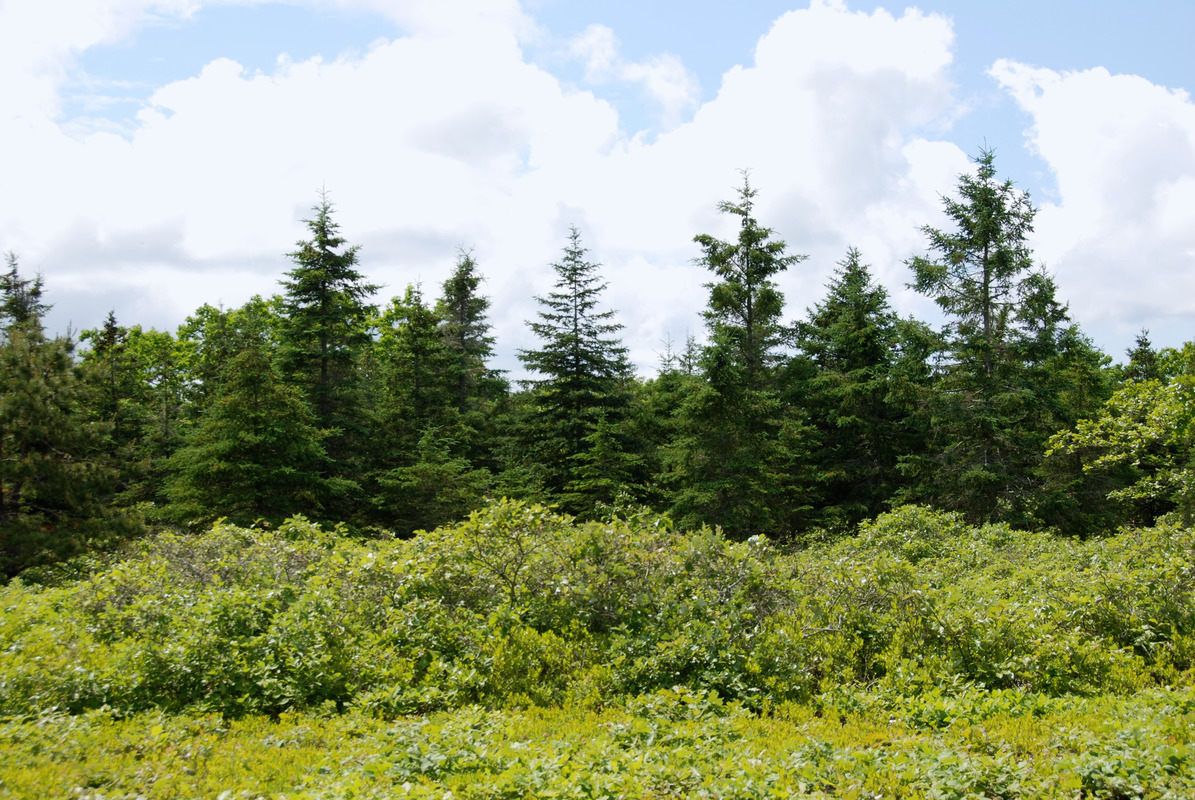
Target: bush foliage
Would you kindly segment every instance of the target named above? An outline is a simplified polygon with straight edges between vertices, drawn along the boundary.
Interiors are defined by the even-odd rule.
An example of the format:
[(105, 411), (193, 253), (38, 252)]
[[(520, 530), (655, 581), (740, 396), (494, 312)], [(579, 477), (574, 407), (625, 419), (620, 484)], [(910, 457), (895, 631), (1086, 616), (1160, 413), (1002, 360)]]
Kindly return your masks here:
[(106, 709), (121, 714), (155, 711), (236, 716), (351, 709), (384, 718), (475, 705), (490, 707), (566, 706), (597, 709), (679, 686), (764, 712), (789, 704), (822, 704), (836, 692), (865, 688), (882, 696), (950, 698), (965, 690), (1009, 691), (1045, 696), (1120, 694), (1183, 682), (1195, 649), (1195, 533), (1165, 526), (1084, 542), (992, 524), (973, 528), (953, 514), (906, 506), (864, 525), (856, 538), (786, 551), (761, 538), (734, 544), (712, 530), (677, 533), (666, 518), (643, 513), (581, 524), (541, 506), (501, 500), (463, 522), (404, 541), (362, 542), (296, 518), (274, 529), (217, 524), (203, 536), (160, 535), (81, 580), (48, 587), (15, 582), (0, 590), (0, 714), (15, 716)]

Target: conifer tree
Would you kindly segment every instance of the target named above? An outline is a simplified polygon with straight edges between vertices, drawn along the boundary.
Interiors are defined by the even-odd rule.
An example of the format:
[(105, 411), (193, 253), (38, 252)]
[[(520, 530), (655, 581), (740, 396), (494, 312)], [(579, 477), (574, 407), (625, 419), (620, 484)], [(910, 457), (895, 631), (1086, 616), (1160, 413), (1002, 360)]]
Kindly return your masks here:
[(697, 262), (714, 273), (719, 280), (705, 284), (710, 291), (708, 306), (703, 313), (711, 334), (711, 346), (725, 349), (742, 371), (743, 378), (751, 389), (760, 390), (770, 383), (785, 331), (781, 321), (784, 299), (774, 282), (774, 276), (806, 259), (805, 255), (789, 254), (785, 242), (774, 238), (772, 229), (760, 226), (753, 215), (754, 199), (757, 193), (750, 185), (748, 173), (744, 172), (737, 202), (725, 201), (719, 204), (719, 211), (739, 218), (740, 228), (737, 240), (728, 243), (705, 233), (694, 237), (704, 252)]
[(46, 338), (40, 320), (45, 308), (40, 279), (31, 281), (21, 278), (15, 256), (9, 255), (9, 271), (0, 287), (0, 427), (0, 572), (6, 579), (31, 566), (53, 562), (107, 545), (140, 532), (139, 524), (110, 506), (117, 479), (105, 451), (106, 425), (87, 416), (88, 390), (83, 381), (83, 368), (75, 363), (70, 338)]
[(332, 216), (333, 206), (325, 192), (320, 193), (320, 202), (313, 207), (314, 217), (305, 221), (311, 238), (298, 242), (298, 249), (289, 254), (295, 265), (283, 280), (284, 296), (282, 307), (285, 320), (280, 333), (280, 362), (284, 376), (300, 388), (312, 406), (317, 426), (334, 432), (326, 444), (341, 473), (353, 474), (360, 468), (355, 459), (365, 435), (358, 360), (370, 341), (368, 322), (373, 309), (367, 302), (379, 287), (367, 282), (358, 269), (358, 246), (348, 246)]
[(218, 392), (170, 463), (173, 476), (165, 490), (172, 504), (168, 514), (178, 522), (196, 525), (224, 516), (236, 524), (249, 525), (261, 519), (274, 524), (295, 513), (326, 520), (328, 503), (345, 491), (337, 479), (326, 479), (327, 460), (322, 441), (327, 432), (316, 427), (314, 416), (297, 389), (283, 382), (261, 344), (247, 346), (228, 366)]
[(368, 381), (372, 392), (372, 413), (377, 430), (374, 442), (374, 468), (382, 471), (409, 464), (426, 429), (453, 426), (457, 417), (455, 402), (457, 384), (451, 368), (456, 363), (441, 329), (441, 319), (436, 309), (428, 305), (419, 286), (408, 285), (402, 297), (395, 297), (370, 324), (378, 333), (367, 352)]
[(91, 368), (95, 393), (92, 403), (92, 412), (101, 419), (108, 421), (113, 447), (118, 450), (128, 447), (136, 435), (138, 425), (136, 404), (134, 399), (139, 392), (138, 377), (128, 357), (128, 330), (118, 324), (114, 311), (110, 311), (101, 329), (82, 331), (80, 341), (90, 343), (81, 360)]
[(536, 300), (540, 303), (539, 320), (528, 324), (541, 342), (539, 349), (519, 351), (519, 359), (533, 372), (543, 377), (529, 381), (534, 393), (534, 429), (531, 433), (546, 471), (545, 487), (552, 496), (560, 498), (571, 485), (566, 511), (573, 513), (587, 512), (589, 503), (603, 500), (582, 490), (578, 468), (593, 445), (590, 437), (601, 422), (617, 426), (628, 400), (625, 385), (631, 374), (627, 351), (615, 334), (623, 327), (613, 321), (614, 311), (598, 311), (600, 293), (607, 287), (599, 273), (600, 265), (586, 260), (578, 229), (572, 228), (561, 259), (552, 265), (557, 277), (553, 292)]
[(474, 468), (467, 459), (452, 452), (458, 448), (456, 442), (445, 436), (436, 427), (427, 427), (424, 431), (413, 453), (409, 454), (404, 465), (386, 471), (377, 478), (379, 490), (375, 501), (383, 508), (385, 525), (397, 535), (408, 535), (417, 530), (429, 530), (462, 519), (483, 505), (491, 480), (491, 473), (486, 468)]
[(42, 302), (43, 282), (40, 274), (32, 279), (23, 278), (20, 273), (18, 256), (10, 250), (5, 256), (8, 271), (0, 277), (0, 326), (37, 327), (40, 331), (40, 321), (49, 306)]
[(900, 321), (889, 305), (886, 290), (875, 284), (857, 249), (851, 248), (831, 280), (826, 298), (811, 309), (807, 320), (796, 325), (796, 344), (803, 357), (810, 361), (811, 372), (801, 387), (818, 432), (813, 474), (818, 486), (818, 524), (832, 526), (856, 523), (879, 512), (896, 488), (898, 456), (911, 448), (909, 423), (910, 409), (893, 393), (894, 367), (898, 356)]
[(1053, 279), (1035, 266), (1027, 243), (1035, 212), (1027, 194), (996, 178), (993, 151), (984, 149), (975, 160), (978, 172), (959, 176), (958, 199), (944, 198), (943, 206), (954, 227), (949, 232), (923, 227), (934, 257), (915, 257), (908, 263), (915, 277), (913, 287), (935, 300), (949, 318), (943, 333), (946, 348), (933, 394), (927, 396), (926, 409), (934, 438), (931, 454), (904, 459), (915, 484), (904, 499), (928, 500), (965, 513), (974, 521), (999, 519), (1025, 525), (1034, 525), (1033, 508), (1042, 482), (1038, 471), (1048, 437), (1065, 424), (1067, 412), (1059, 402), (1067, 387), (1057, 366), (1065, 342), (1078, 346), (1082, 337), (1065, 335), (1072, 328), (1065, 307), (1056, 301)]
[(664, 480), (674, 488), (673, 512), (682, 525), (720, 525), (730, 536), (743, 537), (758, 533), (780, 534), (792, 529), (808, 511), (806, 500), (795, 487), (794, 474), (808, 432), (792, 407), (783, 406), (776, 384), (776, 368), (785, 331), (780, 319), (784, 300), (772, 278), (806, 257), (788, 253), (786, 243), (773, 237), (773, 230), (760, 226), (753, 214), (755, 192), (745, 173), (737, 202), (721, 202), (719, 211), (739, 217), (738, 239), (730, 243), (705, 234), (694, 237), (704, 254), (697, 260), (720, 280), (706, 284), (711, 296), (704, 314), (711, 336), (700, 361), (705, 383), (685, 399), (678, 413), (676, 440), (666, 448)]
[(456, 406), (462, 414), (477, 408), (480, 403), (497, 399), (505, 392), (505, 383), (487, 364), (493, 353), (494, 338), (490, 334), (490, 325), (487, 318), (491, 300), (479, 292), (482, 280), (477, 264), (470, 252), (461, 250), (452, 274), (443, 284), (438, 309), (441, 328), (452, 359), (451, 370), (454, 378)]
[(1161, 379), (1161, 370), (1157, 354), (1153, 347), (1148, 335), (1148, 329), (1143, 329), (1136, 337), (1134, 347), (1126, 350), (1129, 360), (1123, 369), (1123, 376), (1126, 381), (1140, 382)]

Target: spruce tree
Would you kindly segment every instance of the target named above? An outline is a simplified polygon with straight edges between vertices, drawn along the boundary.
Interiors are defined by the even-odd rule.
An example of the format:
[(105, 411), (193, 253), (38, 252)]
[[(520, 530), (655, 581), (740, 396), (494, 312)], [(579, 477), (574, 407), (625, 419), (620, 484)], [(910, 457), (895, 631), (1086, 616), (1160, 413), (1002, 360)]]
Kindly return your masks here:
[(772, 278), (806, 257), (788, 253), (786, 244), (757, 222), (753, 212), (755, 192), (745, 174), (737, 202), (721, 202), (718, 210), (739, 218), (739, 236), (730, 243), (705, 234), (694, 237), (704, 253), (697, 261), (719, 279), (706, 285), (711, 294), (704, 314), (711, 337), (700, 359), (705, 383), (684, 400), (678, 412), (676, 440), (666, 448), (664, 480), (674, 488), (672, 510), (682, 525), (720, 525), (730, 536), (743, 537), (758, 533), (782, 534), (793, 529), (808, 512), (806, 498), (796, 489), (795, 472), (808, 432), (793, 407), (783, 405), (775, 380), (786, 330), (781, 322), (784, 298)]
[(487, 318), (491, 300), (479, 292), (482, 280), (477, 264), (470, 252), (461, 250), (452, 274), (442, 285), (442, 296), (438, 304), (440, 324), (452, 361), (450, 368), (455, 384), (455, 397), (457, 409), (463, 414), (499, 397), (505, 392), (505, 382), (487, 364), (493, 353), (494, 338), (490, 334), (490, 325)]
[(831, 527), (856, 523), (879, 512), (896, 488), (898, 456), (911, 448), (909, 424), (910, 408), (893, 393), (894, 368), (899, 349), (899, 319), (889, 306), (887, 292), (875, 283), (857, 248), (850, 249), (831, 280), (826, 297), (810, 311), (807, 320), (796, 325), (796, 343), (802, 357), (809, 360), (811, 371), (801, 387), (818, 433), (813, 475), (819, 491), (817, 523)]
[(750, 185), (749, 177), (745, 171), (737, 202), (725, 201), (719, 204), (719, 211), (739, 217), (740, 227), (736, 241), (723, 241), (705, 233), (694, 237), (704, 253), (696, 261), (714, 274), (719, 280), (705, 284), (710, 291), (708, 306), (703, 313), (711, 335), (711, 346), (724, 349), (739, 368), (749, 387), (756, 390), (765, 388), (771, 380), (785, 331), (781, 321), (784, 299), (774, 282), (774, 276), (806, 259), (805, 255), (789, 254), (785, 242), (773, 238), (773, 229), (761, 227), (753, 215), (754, 199), (757, 193)]
[(370, 347), (369, 358), (372, 381), (380, 393), (376, 412), (383, 436), (389, 440), (387, 446), (395, 453), (412, 452), (428, 426), (444, 426), (457, 417), (457, 376), (454, 372), (459, 354), (450, 347), (442, 329), (442, 320), (437, 309), (426, 303), (420, 286), (408, 285), (403, 296), (393, 300), (375, 319), (373, 326), (377, 331), (377, 341)]
[(531, 435), (546, 471), (545, 488), (554, 497), (568, 496), (565, 510), (575, 514), (590, 511), (589, 504), (606, 500), (583, 489), (581, 471), (585, 456), (595, 444), (591, 436), (601, 424), (618, 426), (628, 399), (625, 384), (631, 372), (626, 349), (615, 334), (623, 327), (613, 321), (614, 311), (598, 311), (601, 292), (607, 287), (599, 273), (600, 265), (586, 260), (578, 229), (572, 228), (561, 259), (551, 266), (557, 277), (553, 292), (536, 298), (540, 305), (539, 320), (528, 324), (542, 344), (537, 350), (520, 350), (519, 359), (533, 372), (543, 377), (528, 382), (534, 393), (534, 428)]
[(238, 354), (227, 367), (217, 394), (189, 434), (185, 444), (169, 459), (172, 474), (165, 491), (172, 502), (167, 514), (181, 524), (200, 525), (222, 516), (241, 526), (261, 520), (276, 523), (295, 513), (328, 520), (327, 505), (344, 491), (336, 479), (326, 479), (327, 460), (322, 441), (328, 433), (318, 428), (314, 416), (297, 389), (284, 383), (262, 345), (251, 345)]
[(319, 203), (313, 207), (314, 217), (305, 221), (311, 238), (298, 242), (297, 249), (288, 255), (296, 265), (282, 282), (284, 293), (282, 308), (285, 320), (280, 333), (280, 363), (285, 377), (301, 389), (313, 409), (317, 426), (334, 432), (327, 442), (330, 457), (339, 464), (339, 472), (352, 474), (360, 467), (355, 456), (367, 434), (362, 411), (359, 358), (370, 341), (368, 322), (373, 309), (367, 302), (379, 287), (366, 281), (358, 269), (358, 246), (348, 246), (332, 216), (333, 206), (325, 192), (321, 192)]
[(9, 256), (9, 273), (0, 286), (0, 416), (0, 575), (8, 578), (29, 567), (53, 562), (109, 545), (140, 532), (139, 524), (111, 506), (117, 477), (107, 453), (107, 425), (86, 413), (90, 397), (82, 366), (75, 363), (71, 339), (65, 337), (47, 338), (41, 326), (41, 314), (47, 307), (41, 300), (41, 281), (21, 279), (15, 256)]
[(10, 250), (5, 256), (8, 271), (0, 276), (0, 326), (37, 326), (40, 330), (40, 320), (49, 307), (42, 300), (44, 288), (40, 274), (32, 279), (23, 278), (20, 273), (18, 256)]
[(1134, 347), (1126, 350), (1126, 354), (1129, 358), (1128, 363), (1124, 366), (1122, 374), (1125, 381), (1140, 382), (1161, 379), (1161, 370), (1157, 353), (1154, 349), (1148, 335), (1148, 329), (1144, 329), (1136, 336)]
[(1035, 265), (1027, 242), (1035, 212), (1027, 194), (996, 178), (993, 151), (984, 149), (975, 160), (977, 172), (959, 176), (958, 198), (944, 198), (943, 205), (954, 229), (945, 231), (923, 227), (933, 256), (911, 258), (915, 289), (934, 299), (949, 318), (943, 333), (945, 347), (934, 392), (926, 397), (928, 424), (934, 438), (928, 456), (906, 458), (905, 467), (915, 481), (905, 499), (927, 500), (966, 513), (973, 521), (1004, 520), (1024, 525), (1035, 524), (1033, 508), (1042, 485), (1038, 470), (1048, 437), (1065, 424), (1067, 412), (1059, 400), (1068, 388), (1057, 366), (1071, 326), (1065, 307), (1058, 303), (1053, 279)]
[[(376, 428), (367, 487), (374, 511), (374, 524), (400, 535), (449, 522), (480, 506), (491, 473), (471, 460), (481, 444), (478, 428), (484, 421), (476, 384), (485, 377), (474, 373), (468, 377), (464, 411), (458, 407), (462, 364), (472, 372), (478, 363), (478, 336), (485, 338), (483, 308), (471, 306), (472, 321), (466, 326), (446, 321), (447, 303), (428, 306), (419, 287), (410, 284), (401, 298), (394, 298), (372, 324), (378, 334), (366, 357)], [(471, 343), (462, 352), (461, 339)], [(461, 327), (472, 328), (462, 335)]]

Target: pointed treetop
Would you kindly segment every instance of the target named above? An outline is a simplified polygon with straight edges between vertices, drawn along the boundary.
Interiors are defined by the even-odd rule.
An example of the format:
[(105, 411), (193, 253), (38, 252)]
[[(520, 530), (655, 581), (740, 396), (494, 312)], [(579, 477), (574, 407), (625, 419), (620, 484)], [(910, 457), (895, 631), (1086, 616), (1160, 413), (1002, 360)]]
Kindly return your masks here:
[(0, 276), (0, 322), (3, 327), (19, 326), (23, 327), (34, 326), (40, 330), (40, 320), (50, 306), (42, 302), (43, 288), (43, 280), (40, 274), (32, 279), (21, 278), (18, 261), (18, 256), (10, 250), (4, 257), (9, 271)]

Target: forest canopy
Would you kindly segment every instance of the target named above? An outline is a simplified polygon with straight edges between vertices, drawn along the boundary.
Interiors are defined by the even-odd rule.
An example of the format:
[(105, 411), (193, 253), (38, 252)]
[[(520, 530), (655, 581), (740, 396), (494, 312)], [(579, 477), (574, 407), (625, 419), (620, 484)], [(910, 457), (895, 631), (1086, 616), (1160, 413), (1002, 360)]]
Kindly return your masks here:
[(359, 249), (341, 235), (333, 203), (321, 192), (276, 295), (233, 308), (199, 307), (175, 332), (148, 330), (109, 315), (103, 326), (72, 336), (47, 336), (40, 321), (49, 304), (41, 278), (24, 275), (17, 255), (9, 253), (0, 296), (0, 525), (4, 576), (103, 549), (153, 529), (201, 530), (219, 518), (240, 525), (276, 525), (297, 513), (366, 536), (405, 536), (459, 520), (499, 498), (545, 503), (585, 521), (617, 508), (650, 507), (689, 529), (712, 525), (734, 540), (761, 534), (789, 542), (849, 533), (878, 514), (911, 502), (960, 513), (967, 521), (1090, 536), (1191, 511), (1190, 349), (1156, 351), (1143, 331), (1125, 366), (1117, 366), (1086, 337), (1027, 244), (1036, 211), (1028, 196), (997, 173), (993, 151), (983, 150), (943, 202), (946, 228), (923, 227), (925, 253), (907, 259), (911, 286), (941, 307), (940, 326), (896, 315), (861, 251), (849, 248), (820, 298), (795, 319), (774, 279), (806, 259), (759, 219), (749, 176), (719, 210), (738, 223), (733, 239), (695, 234), (696, 263), (708, 271), (705, 335), (666, 353), (654, 377), (634, 374), (616, 311), (603, 299), (608, 280), (574, 226), (554, 264), (555, 283), (527, 323), (536, 342), (518, 354), (530, 377), (513, 385), (495, 368), (483, 266), (465, 249), (435, 293), (415, 284), (382, 304)]

